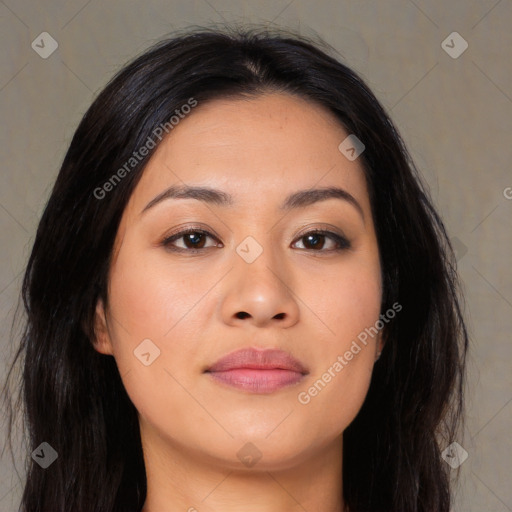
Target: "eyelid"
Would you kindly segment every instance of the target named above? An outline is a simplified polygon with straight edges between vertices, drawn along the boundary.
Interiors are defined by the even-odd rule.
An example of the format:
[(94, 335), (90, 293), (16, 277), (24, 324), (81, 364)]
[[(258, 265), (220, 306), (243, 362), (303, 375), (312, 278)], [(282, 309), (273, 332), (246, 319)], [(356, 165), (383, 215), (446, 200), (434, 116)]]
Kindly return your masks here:
[(211, 228), (198, 224), (193, 224), (189, 225), (187, 224), (185, 225), (181, 225), (175, 228), (164, 236), (164, 240), (168, 239), (176, 235), (181, 234), (185, 234), (191, 232), (197, 232), (202, 233), (217, 239), (220, 242), (220, 238)]
[(325, 224), (320, 223), (312, 227), (309, 225), (305, 226), (300, 230), (295, 239), (302, 237), (312, 232), (315, 232), (329, 234), (331, 233), (347, 240), (348, 242), (348, 238), (341, 229), (337, 227), (330, 224)]

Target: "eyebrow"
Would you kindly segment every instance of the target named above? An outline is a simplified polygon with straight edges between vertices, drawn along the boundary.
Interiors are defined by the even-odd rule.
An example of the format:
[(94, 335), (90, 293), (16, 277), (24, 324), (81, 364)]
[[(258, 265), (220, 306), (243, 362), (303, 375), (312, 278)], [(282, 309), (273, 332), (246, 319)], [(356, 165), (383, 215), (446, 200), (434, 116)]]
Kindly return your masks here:
[[(199, 186), (173, 185), (162, 192), (149, 202), (141, 212), (142, 214), (157, 204), (168, 199), (193, 199), (217, 206), (228, 207), (234, 206), (235, 202), (233, 196), (223, 191), (209, 187)], [(333, 198), (343, 200), (349, 203), (356, 208), (364, 220), (364, 213), (362, 208), (358, 201), (347, 191), (338, 187), (321, 188), (300, 190), (289, 195), (284, 201), (279, 208), (282, 211), (289, 211), (293, 209), (303, 208), (313, 204)]]

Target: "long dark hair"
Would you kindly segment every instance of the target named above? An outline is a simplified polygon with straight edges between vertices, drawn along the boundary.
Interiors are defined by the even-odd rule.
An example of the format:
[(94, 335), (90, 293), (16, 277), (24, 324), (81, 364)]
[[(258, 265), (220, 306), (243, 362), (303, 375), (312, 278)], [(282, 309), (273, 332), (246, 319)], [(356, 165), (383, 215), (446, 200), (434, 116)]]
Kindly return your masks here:
[(122, 69), (96, 98), (76, 130), (40, 222), (22, 285), (22, 295), (27, 322), (9, 377), (17, 361), (22, 361), (19, 389), (31, 450), (47, 441), (59, 455), (51, 470), (43, 470), (27, 455), (27, 473), (21, 505), (22, 512), (141, 511), (146, 495), (146, 478), (136, 410), (125, 391), (114, 359), (98, 353), (92, 346), (95, 307), (99, 297), (107, 304), (107, 279), (114, 240), (124, 208), (155, 148), (122, 175), (103, 200), (97, 192), (133, 155), (182, 106), (192, 98), (200, 104), (213, 99), (260, 95), (274, 90), (298, 95), (330, 110), (349, 133), (356, 135), (366, 146), (361, 158), (368, 186), (382, 264), (383, 288), (382, 313), (397, 302), (404, 308), (384, 329), (386, 343), (381, 357), (375, 365), (370, 388), (360, 412), (344, 433), (343, 468), (343, 497), (351, 511), (449, 512), (451, 500), (451, 473), (440, 452), (456, 438), (463, 421), (466, 352), (468, 345), (452, 248), (442, 222), (395, 126), (360, 76), (333, 57), (326, 43), (267, 29), (194, 29), (159, 43)]

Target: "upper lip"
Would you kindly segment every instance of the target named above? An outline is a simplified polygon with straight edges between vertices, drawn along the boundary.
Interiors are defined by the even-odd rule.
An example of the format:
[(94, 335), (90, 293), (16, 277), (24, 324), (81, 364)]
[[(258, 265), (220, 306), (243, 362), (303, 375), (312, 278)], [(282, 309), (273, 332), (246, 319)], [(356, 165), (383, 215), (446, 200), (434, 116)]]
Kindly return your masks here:
[(226, 355), (221, 358), (205, 370), (207, 372), (217, 372), (243, 368), (267, 370), (272, 369), (281, 369), (299, 372), (303, 374), (309, 373), (308, 369), (298, 360), (289, 353), (279, 349), (267, 349), (263, 350), (250, 347), (237, 350)]

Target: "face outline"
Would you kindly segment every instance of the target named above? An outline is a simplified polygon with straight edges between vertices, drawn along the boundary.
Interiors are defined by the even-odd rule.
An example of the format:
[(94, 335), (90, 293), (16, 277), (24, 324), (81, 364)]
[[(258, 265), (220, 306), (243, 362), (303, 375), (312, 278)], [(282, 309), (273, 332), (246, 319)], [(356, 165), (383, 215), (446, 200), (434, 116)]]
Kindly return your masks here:
[[(143, 445), (171, 454), (182, 454), (230, 469), (247, 470), (238, 454), (251, 442), (262, 455), (254, 467), (260, 470), (286, 470), (340, 446), (342, 432), (355, 419), (368, 391), (376, 353), (382, 348), (380, 334), (360, 344), (361, 350), (326, 382), (320, 391), (305, 403), (297, 397), (308, 390), (347, 352), (360, 333), (378, 322), (382, 295), (381, 271), (377, 241), (363, 169), (359, 159), (350, 162), (337, 147), (349, 134), (332, 115), (315, 104), (287, 94), (270, 93), (253, 98), (216, 100), (197, 106), (156, 149), (128, 203), (117, 234), (109, 277), (109, 303), (106, 312), (100, 300), (97, 304), (95, 349), (114, 356), (127, 392), (138, 411)], [(277, 348), (288, 352), (308, 366), (309, 372), (299, 383), (268, 394), (251, 393), (216, 383), (203, 370), (221, 357), (243, 347)], [(185, 185), (217, 188), (234, 196), (234, 206), (226, 207), (190, 199), (165, 199), (142, 211), (157, 196), (172, 185)], [(302, 189), (341, 187), (354, 197), (362, 211), (349, 201), (333, 198), (285, 212), (278, 209), (286, 196)], [(172, 252), (161, 244), (164, 239), (189, 227), (210, 232), (201, 253)], [(326, 237), (324, 244), (306, 241), (305, 235), (317, 228), (347, 237), (351, 247), (335, 252), (336, 240)], [(148, 339), (159, 349), (159, 355), (148, 367), (133, 354), (142, 341)], [(263, 250), (250, 264), (236, 250), (250, 236)], [(175, 240), (173, 244), (185, 250), (187, 237)], [(151, 343), (144, 351), (154, 355)]]

